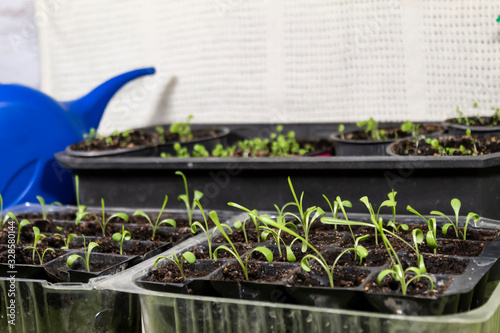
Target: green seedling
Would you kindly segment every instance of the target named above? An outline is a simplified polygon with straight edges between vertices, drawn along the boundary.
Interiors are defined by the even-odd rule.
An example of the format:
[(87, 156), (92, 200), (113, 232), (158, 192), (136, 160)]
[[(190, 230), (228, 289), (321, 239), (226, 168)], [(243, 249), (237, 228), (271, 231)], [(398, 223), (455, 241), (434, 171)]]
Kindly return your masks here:
[(388, 138), (385, 131), (383, 129), (379, 129), (378, 127), (378, 123), (374, 119), (370, 117), (370, 119), (368, 120), (357, 122), (357, 126), (361, 128), (364, 128), (364, 132), (368, 134), (370, 136), (371, 140), (377, 141), (384, 140)]
[(382, 228), (383, 224), (382, 216), (380, 218), (380, 211), (382, 207), (389, 207), (393, 215), (393, 219), (392, 221), (395, 225), (396, 215), (396, 208), (397, 202), (395, 201), (395, 197), (397, 193), (393, 189), (388, 195), (389, 199), (382, 202), (378, 209), (376, 215), (371, 202), (370, 204), (369, 200), (367, 196), (362, 197), (360, 200), (368, 208), (371, 218), (372, 223), (377, 226), (380, 226), (380, 228), (375, 228), (375, 241), (378, 246), (378, 241), (377, 232)]
[(72, 266), (77, 259), (80, 258), (83, 260), (87, 270), (87, 272), (90, 272), (90, 256), (92, 251), (95, 247), (99, 247), (99, 245), (98, 244), (94, 242), (90, 242), (87, 248), (85, 238), (84, 234), (83, 236), (82, 234), (84, 246), (84, 252), (85, 254), (83, 258), (81, 255), (75, 254), (71, 255), (68, 257), (66, 262), (67, 266), (72, 267)]
[[(69, 245), (72, 238), (77, 238), (77, 235), (73, 233), (68, 235), (67, 238), (62, 234), (58, 233), (55, 233), (54, 236), (62, 238), (65, 245), (60, 249), (69, 249)], [(57, 227), (58, 230), (61, 231), (64, 229), (61, 227)]]
[(209, 157), (210, 155), (209, 153), (203, 145), (199, 144), (195, 144), (193, 148), (193, 152), (192, 153), (193, 157)]
[(46, 208), (45, 202), (44, 198), (40, 196), (36, 196), (36, 197), (40, 203), (42, 210), (42, 218), (43, 220), (47, 220), (48, 210), (50, 210), (51, 207), (55, 205), (62, 206), (62, 203), (56, 201), (52, 203)]
[[(406, 295), (407, 289), (411, 282), (416, 279), (420, 280), (422, 278), (427, 278), (431, 283), (431, 290), (434, 289), (434, 283), (431, 276), (423, 272), (417, 267), (408, 267), (405, 271), (401, 265), (393, 265), (392, 269), (387, 269), (380, 272), (377, 278), (377, 283), (380, 285), (384, 277), (388, 275), (392, 276), (394, 280), (399, 282), (401, 286), (401, 290), (404, 297)], [(415, 273), (415, 275), (407, 280), (406, 274), (407, 276), (411, 272)]]
[(412, 137), (417, 137), (419, 134), (419, 130), (418, 132), (419, 126), (419, 125), (413, 123), (412, 121), (408, 120), (402, 124), (401, 127), (401, 131), (408, 133)]
[(217, 261), (217, 250), (225, 250), (229, 252), (237, 260), (241, 267), (246, 281), (249, 279), (248, 274), (248, 262), (253, 252), (259, 252), (263, 254), (268, 262), (273, 262), (273, 255), (271, 250), (265, 247), (257, 247), (251, 250), (246, 257), (244, 262), (239, 254), (236, 248), (222, 226), (215, 211), (212, 211), (208, 214), (220, 232), (229, 244), (231, 248), (227, 246), (223, 245), (220, 246), (215, 249), (213, 255), (214, 261)]
[(392, 221), (390, 221), (387, 223), (387, 227), (391, 227), (395, 232), (399, 232), (400, 229), (404, 231), (408, 231), (409, 230), (409, 226), (407, 224), (403, 224), (397, 225)]
[(424, 235), (422, 231), (419, 229), (416, 229), (412, 230), (412, 237), (415, 248), (416, 254), (417, 256), (418, 268), (421, 273), (427, 273), (426, 269), (423, 256), (419, 253), (418, 245), (422, 243), (424, 239)]
[(457, 105), (456, 111), (458, 115), (457, 116), (457, 120), (458, 124), (462, 124), (468, 126), (472, 125), (471, 122), (468, 117), (464, 116), (463, 112), (462, 112), (458, 106)]
[(442, 234), (446, 235), (449, 227), (453, 227), (457, 238), (462, 237), (466, 241), (466, 236), (468, 224), (471, 219), (476, 223), (478, 222), (480, 217), (478, 214), (471, 212), (468, 213), (463, 231), (459, 227), (459, 212), (461, 207), (461, 203), (459, 199), (455, 198), (451, 200), (451, 205), (455, 213), (455, 221), (453, 221), (446, 215), (439, 211), (432, 211), (431, 214), (434, 215), (438, 215), (446, 218), (450, 223), (445, 224), (442, 228)]
[(165, 134), (164, 128), (160, 126), (156, 126), (155, 128), (158, 135), (159, 140), (160, 144), (165, 144), (166, 142), (164, 134)]
[(222, 144), (217, 144), (215, 148), (212, 151), (212, 155), (216, 157), (229, 157), (233, 155), (237, 148), (237, 146), (236, 145), (225, 148), (224, 147)]
[(133, 215), (135, 216), (137, 215), (145, 217), (151, 226), (153, 230), (152, 233), (152, 238), (150, 239), (154, 240), (156, 231), (158, 227), (162, 224), (168, 224), (174, 227), (175, 229), (176, 225), (176, 224), (175, 220), (171, 219), (164, 219), (160, 221), (161, 216), (163, 212), (168, 200), (168, 196), (166, 194), (165, 197), (162, 207), (154, 224), (153, 223), (148, 215), (142, 211), (139, 210), (135, 211)]
[[(37, 249), (37, 244), (42, 238), (46, 238), (46, 235), (40, 233), (40, 229), (38, 227), (34, 226), (33, 225), (33, 229), (34, 239), (33, 246), (28, 246), (27, 249), (33, 249), (33, 255), (32, 260), (34, 264), (35, 260), (35, 254), (38, 254), (40, 260), (40, 254)], [(41, 265), (43, 262), (43, 256), (45, 255), (45, 251), (44, 251), (41, 258), (40, 263)], [(52, 251), (54, 251), (53, 248)]]
[(233, 227), (236, 229), (241, 229), (243, 233), (245, 241), (245, 243), (248, 243), (248, 236), (246, 230), (246, 224), (249, 219), (250, 219), (250, 214), (244, 221), (238, 220), (234, 222)]
[(419, 216), (420, 217), (425, 221), (428, 227), (428, 231), (426, 235), (426, 242), (429, 247), (433, 249), (435, 255), (437, 252), (438, 245), (437, 242), (437, 225), (436, 220), (435, 218), (431, 218), (427, 219), (422, 215), (410, 206), (408, 204), (407, 209), (408, 211)]
[(189, 115), (186, 122), (181, 122), (175, 123), (170, 126), (170, 132), (175, 133), (179, 135), (179, 139), (182, 143), (183, 142), (189, 141), (193, 139), (193, 135), (191, 131), (190, 122), (192, 118), (193, 120), (193, 115)]
[(123, 245), (124, 241), (128, 241), (130, 240), (132, 236), (130, 232), (126, 230), (124, 225), (122, 225), (122, 229), (121, 233), (118, 232), (113, 234), (112, 238), (113, 240), (114, 241), (120, 244), (120, 255), (124, 254), (123, 253)]
[(338, 132), (340, 136), (340, 137), (342, 140), (345, 139), (345, 135), (344, 134), (345, 128), (344, 124), (339, 124), (338, 128)]
[[(303, 230), (305, 239), (308, 240), (309, 232), (312, 225), (318, 218), (325, 215), (325, 212), (319, 207), (314, 206), (307, 208), (304, 213), (303, 200), (304, 192), (302, 192), (299, 200), (294, 190), (290, 177), (288, 177), (288, 181), (290, 189), (294, 198), (294, 202), (289, 204), (297, 207), (299, 211), (299, 215), (288, 212), (284, 215), (289, 215), (294, 217), (301, 223)], [(303, 242), (302, 247), (302, 252), (305, 252), (307, 249), (307, 244)]]
[[(344, 207), (347, 207), (352, 208), (352, 204), (350, 201), (346, 200), (341, 200), (338, 196), (334, 202), (333, 207), (327, 196), (323, 194), (323, 198), (327, 201), (329, 207), (332, 213), (332, 216), (336, 218), (338, 217), (339, 208), (341, 208), (341, 210), (345, 211)], [(335, 229), (337, 229), (337, 225), (335, 225)], [(344, 215), (346, 219), (347, 219), (346, 215)]]
[[(177, 157), (182, 158), (189, 158), (190, 156), (190, 154), (187, 147), (182, 146), (180, 143), (176, 142), (173, 146), (174, 150), (176, 151)], [(167, 156), (166, 154), (165, 156)], [(162, 157), (164, 157), (163, 155)]]
[(88, 134), (84, 134), (83, 136), (85, 140), (85, 144), (88, 146), (90, 146), (92, 143), (92, 138), (93, 140), (96, 136), (96, 132), (95, 128), (90, 128), (89, 132)]
[(80, 205), (79, 194), (79, 176), (77, 175), (75, 175), (75, 185), (76, 199), (78, 211), (77, 213), (84, 212), (86, 208), (86, 206), (82, 205)]
[(20, 242), (20, 237), (22, 228), (28, 225), (30, 225), (30, 223), (28, 220), (24, 219), (19, 222), (17, 218), (12, 212), (8, 212), (5, 217), (3, 223), (4, 224), (6, 223), (9, 218), (13, 220), (14, 220), (18, 227), (17, 237), (16, 244), (19, 244)]
[(85, 216), (90, 215), (94, 217), (96, 221), (100, 224), (102, 231), (103, 236), (105, 237), (105, 231), (106, 227), (110, 220), (111, 220), (116, 217), (123, 219), (126, 222), (128, 222), (128, 215), (124, 213), (117, 213), (113, 214), (108, 218), (106, 220), (105, 213), (105, 205), (103, 197), (102, 199), (101, 197), (102, 215), (101, 219), (98, 218), (96, 214), (84, 211), (85, 212), (78, 212), (76, 217), (75, 224), (76, 225), (80, 224), (79, 223)]
[(186, 177), (185, 176), (181, 171), (176, 171), (175, 174), (181, 176), (183, 180), (185, 189), (185, 193), (178, 196), (177, 199), (185, 204), (188, 216), (189, 224), (191, 227), (193, 214), (195, 207), (195, 200), (199, 201), (204, 195), (202, 192), (195, 190), (194, 193), (194, 197), (192, 202), (190, 202), (188, 186)]
[[(202, 229), (207, 239), (209, 254), (209, 258), (212, 259), (212, 247), (213, 239), (215, 232), (218, 229), (214, 228), (210, 234), (210, 229), (208, 225), (208, 221), (201, 205), (197, 199), (194, 199), (195, 204), (197, 205), (201, 213), (204, 220), (204, 225), (200, 222), (199, 221), (195, 221), (192, 223), (190, 228), (193, 234), (197, 233), (197, 228), (198, 228)], [(226, 228), (231, 232), (232, 232), (232, 230), (229, 226), (225, 224), (221, 224), (221, 227)]]
[[(293, 244), (299, 239), (295, 238), (288, 246), (284, 240), (281, 236), (281, 228), (277, 231), (273, 229), (266, 226), (262, 226), (261, 229), (263, 230), (261, 234), (261, 239), (265, 242), (270, 234), (274, 239), (277, 245), (279, 257), (283, 256), (281, 248), (282, 243), (285, 248), (287, 261), (292, 262), (296, 262), (296, 257), (293, 252), (292, 249)], [(262, 216), (258, 217), (262, 219)]]
[[(478, 151), (477, 148), (476, 143), (471, 134), (471, 130), (469, 129), (467, 129), (466, 132), (466, 134), (470, 141), (473, 147), (472, 151), (471, 151), (470, 155), (476, 156), (478, 155)], [(462, 147), (463, 146), (459, 147), (462, 148)]]
[(183, 268), (183, 264), (182, 259), (184, 259), (190, 264), (194, 263), (196, 259), (195, 255), (191, 252), (188, 251), (183, 253), (180, 257), (180, 259), (174, 252), (173, 254), (173, 258), (163, 256), (159, 257), (155, 260), (154, 267), (156, 270), (158, 262), (163, 259), (169, 260), (173, 262), (177, 267), (183, 279), (185, 279), (185, 276)]
[[(260, 242), (260, 223), (258, 219), (258, 213), (256, 209), (252, 211), (245, 207), (233, 202), (229, 202), (228, 205), (245, 211), (249, 213), (249, 217), (253, 222), (256, 230), (257, 236), (257, 242)], [(236, 229), (242, 228), (245, 238), (246, 242), (248, 242), (248, 240), (246, 232), (246, 224), (247, 219), (243, 222), (239, 221), (239, 222), (234, 224)]]
[(329, 281), (330, 287), (334, 288), (334, 269), (337, 262), (341, 255), (345, 253), (349, 250), (354, 250), (357, 256), (358, 256), (362, 259), (366, 257), (368, 253), (366, 249), (362, 246), (357, 244), (354, 248), (348, 249), (341, 254), (335, 261), (331, 268), (328, 267), (328, 263), (321, 253), (304, 238), (299, 235), (291, 229), (277, 223), (273, 221), (267, 221), (267, 227), (271, 227), (279, 229), (284, 231), (301, 241), (306, 244), (308, 248), (312, 250), (316, 254), (309, 254), (303, 257), (301, 261), (301, 265), (302, 269), (308, 272), (311, 270), (308, 259), (316, 260), (324, 270), (328, 277)]

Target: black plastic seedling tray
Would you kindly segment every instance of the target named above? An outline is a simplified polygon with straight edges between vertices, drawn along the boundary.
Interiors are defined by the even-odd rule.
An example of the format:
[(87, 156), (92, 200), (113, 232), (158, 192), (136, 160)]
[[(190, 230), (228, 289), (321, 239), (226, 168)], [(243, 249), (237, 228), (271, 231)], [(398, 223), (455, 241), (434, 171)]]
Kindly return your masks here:
[[(328, 209), (323, 193), (332, 200), (338, 195), (354, 204), (352, 211), (364, 212), (366, 208), (359, 201), (360, 197), (366, 195), (370, 198), (382, 198), (393, 189), (398, 192), (397, 200), (399, 208), (410, 205), (421, 213), (427, 213), (438, 208), (449, 215), (453, 213), (448, 203), (453, 197), (462, 200), (462, 211), (472, 211), (484, 217), (500, 219), (500, 211), (496, 208), (500, 199), (500, 153), (481, 156), (396, 157), (392, 156), (340, 157), (240, 158), (162, 158), (158, 157), (102, 158), (89, 159), (72, 157), (64, 153), (58, 153), (55, 158), (65, 167), (70, 169), (80, 177), (80, 197), (82, 202), (89, 205), (99, 205), (101, 196), (109, 205), (120, 206), (160, 207), (165, 194), (172, 198), (185, 191), (181, 177), (174, 175), (177, 170), (184, 172), (187, 177), (190, 188), (204, 192), (203, 206), (213, 209), (228, 209), (227, 202), (238, 202), (250, 207), (258, 207), (262, 209), (274, 209), (273, 204), (281, 205), (292, 200), (286, 177), (291, 176), (296, 192), (305, 191), (304, 201), (306, 205), (320, 205)], [(306, 125), (287, 125), (284, 130), (295, 130), (298, 138), (327, 138), (337, 130), (337, 124), (310, 124)], [(234, 141), (246, 137), (265, 136), (274, 129), (274, 125), (232, 125), (229, 140)], [(352, 124), (345, 129), (353, 128)]]
[[(305, 305), (323, 308), (331, 308), (408, 315), (443, 315), (467, 311), (483, 304), (486, 282), (499, 278), (498, 259), (500, 255), (500, 236), (498, 223), (481, 223), (496, 235), (489, 235), (482, 240), (463, 241), (446, 238), (438, 238), (438, 242), (465, 242), (466, 246), (481, 248), (477, 253), (468, 255), (448, 255), (440, 254), (439, 247), (437, 256), (421, 249), (426, 258), (432, 257), (437, 261), (453, 260), (467, 265), (463, 271), (451, 274), (439, 273), (430, 273), (439, 293), (427, 295), (404, 295), (396, 288), (390, 292), (377, 290), (375, 281), (379, 272), (390, 267), (390, 260), (373, 266), (338, 266), (339, 271), (348, 271), (357, 276), (363, 276), (362, 280), (357, 286), (329, 288), (325, 274), (313, 269), (310, 274), (301, 269), (299, 259), (296, 263), (255, 261), (253, 264), (270, 271), (287, 270), (288, 272), (281, 280), (271, 283), (261, 283), (253, 281), (242, 281), (224, 280), (222, 270), (228, 265), (235, 264), (235, 259), (224, 260), (220, 267), (212, 266), (212, 272), (204, 277), (186, 279), (185, 284), (158, 283), (149, 281), (152, 271), (137, 277), (135, 281), (141, 287), (151, 290), (170, 293), (179, 293), (205, 296), (205, 295), (246, 300)], [(293, 274), (305, 275), (318, 280), (321, 285), (314, 287), (290, 284)], [(322, 252), (339, 250), (351, 237), (349, 232), (342, 231), (343, 236), (331, 245), (323, 248)], [(400, 216), (397, 221), (411, 225), (422, 225), (418, 218)], [(212, 260), (197, 260), (192, 267), (209, 267), (214, 264)], [(350, 220), (370, 220), (366, 214), (352, 214)], [(400, 249), (399, 253), (402, 260), (411, 261), (412, 256)], [(254, 243), (252, 247), (265, 246), (275, 251), (276, 246), (268, 243)], [(203, 242), (195, 247), (186, 249), (191, 251), (197, 248), (207, 249)], [(366, 232), (366, 228), (354, 229), (355, 233)], [(444, 224), (444, 220), (438, 220), (439, 228)], [(474, 227), (469, 225), (469, 229), (480, 230)], [(166, 263), (160, 261), (159, 268)], [(213, 244), (214, 248), (219, 244)]]

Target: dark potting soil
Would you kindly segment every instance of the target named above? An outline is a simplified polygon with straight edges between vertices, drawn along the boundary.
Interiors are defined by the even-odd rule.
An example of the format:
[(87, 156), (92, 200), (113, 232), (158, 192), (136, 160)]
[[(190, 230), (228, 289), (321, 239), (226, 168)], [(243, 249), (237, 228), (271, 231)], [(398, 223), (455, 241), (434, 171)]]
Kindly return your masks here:
[[(254, 262), (250, 261), (248, 264), (248, 270), (247, 270), (249, 281), (260, 282), (264, 282), (268, 283), (279, 282), (286, 276), (292, 272), (292, 269), (288, 268), (279, 269), (273, 270), (273, 274), (269, 274), (266, 269), (265, 270), (266, 265), (258, 265)], [(239, 262), (230, 263), (223, 267), (222, 276), (223, 274), (223, 280), (240, 281), (246, 280)]]
[[(320, 287), (330, 287), (326, 273), (317, 265), (313, 263), (311, 272), (306, 272), (302, 269), (295, 272), (288, 277), (287, 282), (288, 286), (297, 286)], [(334, 270), (334, 287), (342, 287), (346, 288), (351, 287), (356, 287), (362, 284), (368, 275), (368, 271), (353, 268), (351, 267), (336, 267)], [(312, 272), (314, 271), (314, 275), (321, 277), (321, 281), (313, 276)]]
[[(152, 271), (148, 281), (154, 282), (167, 283), (181, 283), (185, 280), (181, 275), (179, 270), (176, 265), (172, 261), (166, 265)], [(187, 263), (183, 263), (183, 270), (186, 278), (196, 278), (203, 277), (209, 274), (216, 269), (222, 265), (222, 261), (214, 262), (212, 260), (213, 269), (209, 270), (201, 270), (191, 264)]]
[[(401, 129), (398, 125), (398, 127), (380, 128), (380, 129), (384, 130), (388, 139), (395, 139), (409, 137), (411, 136), (411, 133), (401, 131)], [(366, 133), (364, 130), (354, 131), (354, 132), (347, 133), (346, 132), (344, 136), (346, 140), (371, 140), (371, 133)], [(420, 135), (428, 135), (432, 134), (437, 133), (443, 130), (443, 127), (439, 126), (431, 125), (420, 125), (418, 131)]]
[[(466, 234), (466, 240), (481, 241), (493, 241), (499, 236), (499, 232), (495, 230), (479, 230), (468, 228)], [(457, 238), (455, 231), (451, 226), (448, 230), (446, 235), (442, 233), (442, 228), (438, 228), (437, 233), (437, 238), (458, 239), (462, 239), (459, 233), (459, 237)], [(463, 228), (459, 228), (463, 234)]]
[[(427, 272), (433, 274), (445, 274), (458, 275), (464, 273), (470, 261), (458, 258), (441, 256), (437, 255), (424, 254), (424, 261)], [(417, 267), (417, 261), (416, 254), (410, 253), (407, 257), (402, 259), (402, 263), (404, 270), (410, 266)]]
[[(228, 234), (229, 237), (232, 242), (245, 242), (245, 240), (244, 233), (242, 229), (237, 229), (233, 228), (233, 232)], [(258, 235), (255, 228), (247, 228), (246, 230), (247, 238), (249, 242), (257, 242), (258, 240)], [(214, 238), (213, 242), (216, 243), (226, 243), (227, 241), (223, 235), (219, 235)], [(271, 239), (271, 236), (267, 237)]]
[[(437, 254), (472, 257), (479, 256), (483, 252), (485, 244), (480, 242), (474, 242), (467, 240), (466, 241), (460, 240), (438, 240), (437, 243), (438, 243)], [(419, 251), (427, 253), (434, 253), (433, 249), (429, 247), (425, 243), (419, 244)]]
[[(500, 151), (500, 139), (495, 137), (481, 137), (473, 136), (475, 147), (470, 137), (466, 136), (459, 137), (451, 136), (443, 136), (438, 139), (441, 146), (445, 148), (450, 148), (454, 149), (453, 156), (471, 156), (468, 153), (460, 151), (460, 146), (462, 146), (466, 149), (481, 155), (493, 153)], [(426, 143), (424, 139), (418, 140), (407, 140), (396, 143), (393, 148), (393, 152), (402, 156), (441, 156), (442, 154), (439, 149), (434, 147), (430, 144)], [(445, 155), (449, 155), (448, 151)]]
[[(343, 254), (339, 259), (336, 266), (352, 266), (356, 267), (360, 266), (365, 267), (375, 267), (382, 266), (389, 261), (389, 257), (386, 249), (373, 249), (368, 251), (368, 256), (362, 260), (362, 262), (360, 265), (360, 258), (355, 256), (354, 251), (350, 251)], [(334, 249), (326, 249), (322, 254), (325, 259), (329, 265), (333, 264), (337, 258), (345, 249), (340, 249), (336, 248)]]
[[(218, 133), (214, 130), (206, 129), (196, 129), (191, 131), (193, 138), (192, 140), (195, 140), (204, 138), (217, 137)], [(165, 143), (169, 143), (178, 142), (180, 141), (180, 137), (177, 133), (173, 133), (169, 131), (165, 133), (164, 134)]]
[[(239, 255), (241, 256), (247, 252), (255, 246), (251, 243), (246, 243), (243, 242), (239, 243), (233, 243)], [(210, 259), (210, 255), (208, 251), (208, 247), (201, 248), (196, 248), (191, 251), (197, 259)], [(224, 249), (217, 250), (217, 259), (230, 259), (235, 257), (231, 253)], [(222, 244), (212, 244), (212, 251), (215, 251), (216, 248)], [(223, 244), (227, 246), (232, 250), (231, 245)]]
[[(426, 278), (416, 279), (411, 282), (410, 283), (407, 288), (407, 295), (415, 295), (432, 297), (434, 295), (439, 295), (444, 293), (452, 282), (452, 278), (442, 278), (430, 276), (438, 281), (434, 281), (434, 287), (432, 290), (430, 281)], [(376, 280), (378, 274), (375, 274), (374, 280), (368, 281), (365, 287), (365, 291), (379, 293), (394, 293), (401, 294), (401, 285), (399, 281), (395, 281), (391, 275), (386, 275), (379, 286)], [(406, 274), (406, 281), (410, 279), (415, 275)]]
[[(319, 250), (323, 249), (324, 247), (328, 247), (338, 245), (339, 241), (344, 238), (345, 234), (335, 231), (331, 232), (323, 231), (319, 231), (309, 235), (308, 240), (309, 243)], [(301, 244), (298, 240), (296, 243)]]
[[(466, 118), (470, 119), (468, 120), (474, 122), (469, 125), (471, 126), (478, 127), (485, 127), (500, 126), (500, 123), (498, 118), (496, 117), (482, 116), (475, 116)], [(452, 118), (452, 119), (445, 120), (450, 123), (456, 124), (460, 124), (465, 126), (466, 124), (464, 120), (460, 121), (459, 120), (458, 118)]]
[[(21, 231), (21, 233), (19, 241), (19, 245), (32, 245), (34, 240), (34, 237), (32, 232), (32, 228), (29, 226), (25, 226)], [(3, 229), (5, 230), (0, 231), (0, 244), (8, 244), (9, 236), (9, 232), (7, 229)], [(14, 240), (17, 241), (17, 235), (18, 237), (17, 229), (17, 225), (14, 231), (14, 236), (15, 234)]]
[(145, 146), (151, 145), (158, 142), (157, 136), (152, 134), (141, 131), (132, 130), (129, 135), (125, 137), (121, 135), (113, 135), (102, 138), (94, 138), (82, 141), (78, 143), (71, 145), (69, 149), (76, 151), (104, 151)]
[[(35, 254), (35, 261), (33, 261), (33, 250), (24, 248), (25, 247), (16, 246), (15, 251), (15, 264), (41, 265), (37, 254)], [(43, 259), (43, 263), (46, 263), (56, 258), (65, 254), (65, 251), (54, 249), (54, 252), (50, 251), (46, 252)], [(0, 248), (0, 263), (7, 263), (9, 259), (13, 259), (8, 257), (9, 255), (7, 246)], [(44, 247), (38, 247), (37, 249), (41, 255), (46, 248)]]

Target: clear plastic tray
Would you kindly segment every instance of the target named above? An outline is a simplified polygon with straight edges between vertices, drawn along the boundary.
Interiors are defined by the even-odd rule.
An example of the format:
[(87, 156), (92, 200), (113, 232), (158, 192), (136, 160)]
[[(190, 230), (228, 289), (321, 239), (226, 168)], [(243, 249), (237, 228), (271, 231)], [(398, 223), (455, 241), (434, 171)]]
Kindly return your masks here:
[[(16, 326), (8, 325), (6, 301), (0, 303), (0, 332), (137, 332), (141, 330), (145, 332), (348, 332), (411, 332), (500, 333), (500, 288), (497, 281), (489, 281), (488, 286), (490, 296), (485, 304), (473, 310), (455, 315), (437, 316), (404, 316), (272, 303), (163, 293), (147, 290), (139, 287), (132, 281), (151, 270), (156, 256), (116, 275), (93, 279), (87, 284), (55, 284), (33, 280), (16, 280)], [(205, 242), (205, 236), (200, 234), (161, 254), (167, 256)], [(476, 227), (500, 229), (500, 222), (482, 218)], [(0, 279), (0, 299), (6, 300), (5, 294), (9, 287), (8, 279)], [(245, 214), (230, 217), (227, 223), (246, 218)], [(349, 214), (353, 220), (357, 214)]]

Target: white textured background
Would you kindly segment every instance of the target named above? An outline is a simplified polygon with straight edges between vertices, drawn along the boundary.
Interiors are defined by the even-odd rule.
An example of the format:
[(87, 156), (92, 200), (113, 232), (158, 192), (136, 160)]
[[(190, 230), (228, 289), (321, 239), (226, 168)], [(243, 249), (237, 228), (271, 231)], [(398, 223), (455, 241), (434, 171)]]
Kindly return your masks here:
[(36, 0), (42, 59), (42, 89), (61, 100), (76, 98), (111, 76), (137, 67), (156, 66), (158, 73), (153, 77), (139, 80), (125, 87), (110, 103), (100, 127), (102, 132), (184, 119), (189, 114), (195, 115), (195, 122), (312, 122), (355, 121), (372, 116), (379, 120), (440, 120), (453, 115), (457, 106), (471, 112), (473, 102), (478, 102), (482, 113), (490, 113), (490, 107), (500, 105), (500, 25), (495, 21), (500, 13), (500, 0), (204, 0)]

